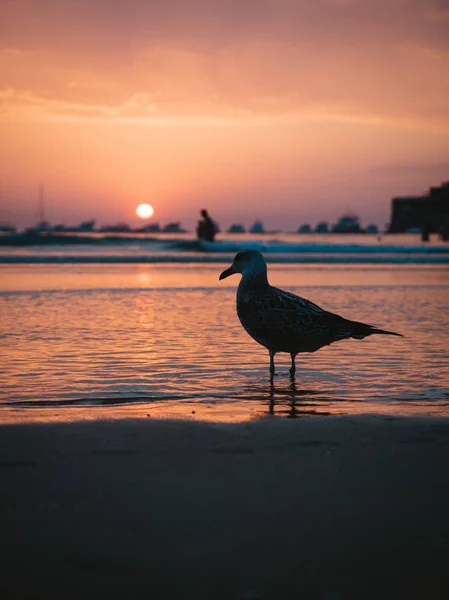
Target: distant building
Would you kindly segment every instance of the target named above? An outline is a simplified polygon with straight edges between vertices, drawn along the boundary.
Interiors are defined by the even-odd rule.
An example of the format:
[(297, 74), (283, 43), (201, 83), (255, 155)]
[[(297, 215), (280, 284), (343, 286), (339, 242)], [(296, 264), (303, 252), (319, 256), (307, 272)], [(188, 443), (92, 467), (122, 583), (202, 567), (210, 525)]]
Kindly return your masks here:
[(332, 230), (335, 233), (361, 233), (362, 229), (359, 222), (359, 219), (356, 215), (347, 214), (342, 216), (337, 223), (333, 225)]
[(311, 226), (308, 224), (303, 224), (298, 228), (297, 233), (303, 234), (310, 233), (311, 233)]
[(5, 223), (0, 223), (0, 232), (3, 233), (16, 233), (16, 227), (13, 226)]
[(76, 229), (76, 231), (85, 232), (93, 232), (95, 228), (95, 222), (97, 222), (94, 219), (83, 222), (82, 221)]
[(171, 222), (166, 225), (162, 230), (165, 233), (185, 233), (186, 231), (181, 226), (179, 222)]
[(255, 221), (252, 226), (250, 230), (250, 233), (255, 234), (261, 234), (265, 232), (264, 229), (263, 223), (260, 221)]
[(136, 233), (159, 233), (161, 232), (161, 228), (159, 224), (160, 223), (150, 223), (140, 228), (136, 229), (135, 230)]
[(241, 224), (232, 224), (228, 230), (228, 233), (235, 234), (245, 233), (245, 229), (243, 225)]
[(328, 233), (329, 231), (328, 223), (326, 222), (319, 222), (315, 228), (315, 233)]
[(129, 225), (125, 223), (118, 223), (114, 225), (109, 225), (101, 227), (100, 231), (103, 232), (123, 233), (127, 233), (131, 231), (131, 229)]
[(49, 233), (52, 229), (52, 227), (50, 223), (44, 220), (42, 220), (35, 225), (26, 229), (25, 232), (28, 235), (42, 233)]
[[(59, 224), (53, 227), (53, 232), (59, 232), (82, 233), (90, 233), (94, 232), (95, 228), (95, 222), (97, 222), (94, 219), (83, 222), (76, 226), (67, 226), (63, 224)], [(116, 225), (111, 227), (117, 227)]]
[(430, 233), (435, 233), (441, 230), (449, 227), (449, 181), (443, 183), (438, 187), (431, 187), (426, 195), (421, 196), (397, 197), (392, 199), (392, 210), (391, 221), (389, 227), (389, 232), (393, 233), (397, 233), (413, 231), (421, 231), (425, 228), (428, 228)]

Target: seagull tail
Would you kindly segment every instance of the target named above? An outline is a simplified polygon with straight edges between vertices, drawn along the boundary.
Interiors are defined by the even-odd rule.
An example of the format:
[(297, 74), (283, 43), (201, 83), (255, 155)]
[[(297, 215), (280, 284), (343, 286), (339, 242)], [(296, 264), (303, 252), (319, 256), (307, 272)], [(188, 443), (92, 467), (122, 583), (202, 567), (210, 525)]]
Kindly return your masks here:
[(349, 321), (351, 328), (351, 337), (355, 339), (362, 339), (370, 335), (377, 334), (398, 336), (403, 338), (403, 335), (399, 333), (391, 331), (380, 329), (374, 326), (369, 325), (362, 323), (354, 321)]

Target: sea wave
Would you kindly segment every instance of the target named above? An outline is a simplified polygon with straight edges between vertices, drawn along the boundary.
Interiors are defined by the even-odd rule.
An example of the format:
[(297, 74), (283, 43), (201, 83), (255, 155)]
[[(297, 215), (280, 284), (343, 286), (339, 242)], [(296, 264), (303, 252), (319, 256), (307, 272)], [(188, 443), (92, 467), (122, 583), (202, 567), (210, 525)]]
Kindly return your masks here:
[(90, 243), (90, 238), (84, 238), (84, 243), (61, 243), (61, 236), (46, 237), (46, 244), (0, 247), (0, 263), (8, 264), (29, 263), (188, 263), (218, 263), (230, 261), (237, 252), (247, 250), (258, 250), (265, 254), (269, 262), (288, 263), (349, 263), (398, 264), (409, 263), (428, 264), (449, 264), (449, 245), (436, 240), (429, 244), (421, 243), (418, 236), (386, 236), (380, 237), (363, 235), (357, 236), (329, 235), (306, 239), (288, 234), (256, 236), (228, 237), (211, 242), (198, 241), (188, 234), (176, 236), (142, 237), (97, 237), (95, 243)]
[(432, 254), (445, 254), (449, 255), (449, 245), (434, 246), (412, 245), (382, 244), (375, 245), (361, 244), (348, 244), (304, 242), (298, 243), (289, 243), (274, 241), (262, 241), (242, 240), (240, 241), (230, 241), (200, 242), (201, 249), (206, 252), (224, 252), (233, 253), (246, 250), (256, 250), (266, 253), (294, 253), (333, 254), (419, 254), (423, 255)]
[[(227, 263), (232, 262), (235, 251), (231, 253), (205, 253), (190, 254), (186, 253), (117, 255), (112, 254), (104, 255), (95, 254), (91, 255), (62, 254), (40, 255), (0, 255), (0, 264), (128, 264), (151, 263), (164, 264)], [(379, 253), (368, 252), (364, 253), (347, 253), (341, 252), (333, 254), (324, 252), (312, 252), (306, 253), (267, 253), (267, 261), (271, 263), (324, 264), (449, 264), (449, 254), (415, 253), (411, 252)]]

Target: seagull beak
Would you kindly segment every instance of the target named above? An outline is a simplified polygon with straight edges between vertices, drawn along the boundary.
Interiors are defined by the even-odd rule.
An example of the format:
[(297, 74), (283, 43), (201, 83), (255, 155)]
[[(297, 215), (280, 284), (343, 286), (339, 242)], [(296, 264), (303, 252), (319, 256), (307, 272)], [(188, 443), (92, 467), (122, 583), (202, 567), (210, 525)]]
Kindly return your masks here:
[(233, 265), (231, 265), (231, 266), (220, 274), (219, 279), (220, 280), (224, 279), (228, 277), (236, 272), (233, 267), (235, 266)]

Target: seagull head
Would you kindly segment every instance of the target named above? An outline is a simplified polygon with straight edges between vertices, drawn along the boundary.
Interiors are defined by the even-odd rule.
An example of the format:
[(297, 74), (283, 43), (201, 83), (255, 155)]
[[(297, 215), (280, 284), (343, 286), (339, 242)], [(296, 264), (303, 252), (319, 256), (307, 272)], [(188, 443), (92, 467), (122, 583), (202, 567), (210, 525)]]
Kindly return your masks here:
[(253, 250), (239, 252), (237, 253), (231, 266), (220, 274), (219, 279), (220, 280), (224, 279), (236, 273), (241, 273), (244, 278), (258, 278), (263, 277), (266, 281), (267, 273), (267, 268), (265, 258), (260, 252)]

